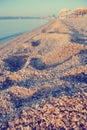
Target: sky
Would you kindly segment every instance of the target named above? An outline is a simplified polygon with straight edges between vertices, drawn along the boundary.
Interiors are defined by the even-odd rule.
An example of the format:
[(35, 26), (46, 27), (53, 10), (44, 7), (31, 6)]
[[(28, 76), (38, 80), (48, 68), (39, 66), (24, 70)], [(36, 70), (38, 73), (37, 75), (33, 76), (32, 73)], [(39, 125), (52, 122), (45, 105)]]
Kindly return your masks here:
[(59, 10), (61, 10), (63, 8), (68, 8), (73, 9), (81, 7), (87, 7), (87, 0), (0, 0), (0, 16), (50, 16), (54, 14), (57, 15)]

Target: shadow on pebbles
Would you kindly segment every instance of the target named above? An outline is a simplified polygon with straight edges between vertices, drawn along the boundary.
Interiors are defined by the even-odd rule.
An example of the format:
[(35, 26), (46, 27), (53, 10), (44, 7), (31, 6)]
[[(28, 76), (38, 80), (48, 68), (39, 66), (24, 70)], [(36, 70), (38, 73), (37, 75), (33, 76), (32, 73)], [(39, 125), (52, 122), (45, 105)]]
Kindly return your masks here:
[(11, 56), (5, 59), (4, 60), (5, 64), (5, 68), (11, 71), (12, 72), (16, 72), (21, 69), (22, 69), (25, 64), (27, 60), (27, 56)]

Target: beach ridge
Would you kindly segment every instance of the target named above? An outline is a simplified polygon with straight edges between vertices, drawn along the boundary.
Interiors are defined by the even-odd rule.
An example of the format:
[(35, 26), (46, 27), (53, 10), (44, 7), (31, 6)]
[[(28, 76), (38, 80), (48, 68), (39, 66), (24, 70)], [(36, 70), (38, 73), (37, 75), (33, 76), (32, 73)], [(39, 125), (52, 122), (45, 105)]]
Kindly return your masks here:
[(14, 129), (14, 130), (18, 129), (31, 130), (67, 130), (82, 129), (86, 130), (87, 126), (87, 84), (87, 22), (87, 18), (85, 17), (83, 18), (77, 18), (55, 19), (49, 20), (49, 22), (39, 28), (34, 30), (31, 32), (24, 34), (5, 44), (0, 46), (0, 106), (0, 126), (1, 130), (5, 129), (10, 130)]

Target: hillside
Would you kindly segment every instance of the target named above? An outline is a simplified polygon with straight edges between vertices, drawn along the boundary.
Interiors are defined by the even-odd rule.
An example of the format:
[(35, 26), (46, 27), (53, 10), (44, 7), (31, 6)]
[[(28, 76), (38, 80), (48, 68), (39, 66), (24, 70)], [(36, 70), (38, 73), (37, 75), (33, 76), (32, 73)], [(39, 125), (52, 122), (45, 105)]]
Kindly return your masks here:
[(23, 35), (0, 47), (0, 130), (87, 130), (87, 22), (87, 18), (72, 18), (66, 19), (61, 20), (57, 19), (50, 20), (49, 23), (43, 26), (38, 29), (31, 32)]

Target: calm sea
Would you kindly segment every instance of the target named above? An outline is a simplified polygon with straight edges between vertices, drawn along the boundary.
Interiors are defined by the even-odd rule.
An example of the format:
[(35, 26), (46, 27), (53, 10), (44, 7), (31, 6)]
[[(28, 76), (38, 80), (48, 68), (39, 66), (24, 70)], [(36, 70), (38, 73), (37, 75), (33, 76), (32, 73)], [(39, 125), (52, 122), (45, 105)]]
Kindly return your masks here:
[(9, 41), (18, 36), (22, 34), (33, 30), (34, 29), (38, 28), (40, 26), (45, 24), (46, 23), (48, 22), (46, 20), (34, 19), (16, 19), (14, 20), (10, 19), (8, 20), (0, 20), (0, 44), (2, 44)]

